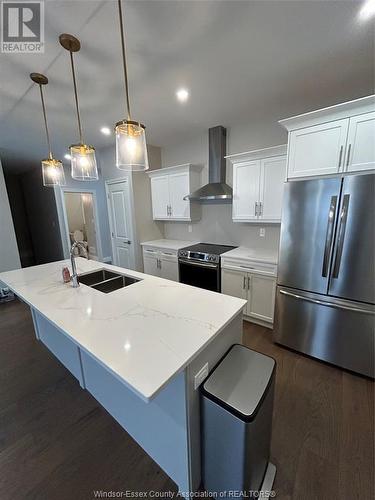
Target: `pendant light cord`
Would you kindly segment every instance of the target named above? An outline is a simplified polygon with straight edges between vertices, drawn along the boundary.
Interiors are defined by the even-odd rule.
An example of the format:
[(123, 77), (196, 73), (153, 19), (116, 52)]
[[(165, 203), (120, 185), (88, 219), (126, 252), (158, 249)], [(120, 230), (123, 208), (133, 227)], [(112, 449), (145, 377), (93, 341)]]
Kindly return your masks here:
[(49, 159), (52, 159), (52, 155), (50, 139), (47, 121), (46, 111), (43, 93), (42, 86), (43, 85), (39, 84), (40, 93), (41, 97), (42, 106), (44, 121), (46, 133), (48, 149), (49, 153)]
[(80, 139), (80, 143), (84, 145), (83, 138), (82, 128), (79, 109), (78, 98), (77, 87), (76, 82), (75, 71), (74, 66), (73, 55), (72, 51), (69, 51), (70, 55), (71, 66), (72, 72), (75, 99), (76, 109), (78, 122), (78, 126)]
[(129, 95), (128, 75), (127, 70), (126, 54), (125, 43), (125, 39), (123, 23), (122, 9), (121, 0), (118, 0), (119, 19), (120, 23), (120, 28), (122, 48), (123, 68), (125, 85), (126, 97), (127, 112), (128, 120), (132, 119), (131, 118)]

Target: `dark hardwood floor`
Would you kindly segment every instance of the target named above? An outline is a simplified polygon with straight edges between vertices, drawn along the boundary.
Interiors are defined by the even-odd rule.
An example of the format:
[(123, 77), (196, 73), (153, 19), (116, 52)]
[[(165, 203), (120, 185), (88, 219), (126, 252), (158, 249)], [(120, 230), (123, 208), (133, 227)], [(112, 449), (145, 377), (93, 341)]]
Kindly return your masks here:
[[(86, 391), (81, 390), (77, 382), (43, 345), (35, 340), (30, 313), (25, 304), (16, 301), (0, 306), (0, 500), (85, 500), (94, 498), (94, 490), (113, 491), (177, 491), (176, 486), (111, 417)], [(374, 461), (374, 384), (370, 381), (292, 352), (273, 344), (270, 330), (245, 323), (244, 328), (246, 345), (277, 359), (277, 373), (273, 424), (272, 459), (277, 467), (275, 486), (278, 499), (331, 499), (350, 500), (374, 497), (373, 475)]]

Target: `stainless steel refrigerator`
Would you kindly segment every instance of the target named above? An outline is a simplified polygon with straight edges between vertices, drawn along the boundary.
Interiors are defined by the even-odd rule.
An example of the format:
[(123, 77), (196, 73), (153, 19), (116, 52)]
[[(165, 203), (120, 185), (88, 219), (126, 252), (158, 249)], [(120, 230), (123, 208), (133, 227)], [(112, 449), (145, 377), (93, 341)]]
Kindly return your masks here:
[(341, 176), (324, 179), (288, 182), (285, 186), (282, 216), (275, 317), (274, 341), (317, 358), (374, 378), (375, 294), (375, 274), (374, 270), (375, 252), (375, 174)]

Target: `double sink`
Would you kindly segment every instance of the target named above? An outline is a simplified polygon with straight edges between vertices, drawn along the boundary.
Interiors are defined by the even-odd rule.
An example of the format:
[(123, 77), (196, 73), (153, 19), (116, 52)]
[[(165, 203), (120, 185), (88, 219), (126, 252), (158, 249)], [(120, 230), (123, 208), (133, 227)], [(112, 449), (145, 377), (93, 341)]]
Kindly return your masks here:
[(109, 293), (114, 291), (125, 287), (140, 281), (142, 280), (136, 278), (121, 274), (105, 269), (100, 270), (81, 275), (78, 276), (79, 282), (96, 290), (100, 291), (104, 293)]

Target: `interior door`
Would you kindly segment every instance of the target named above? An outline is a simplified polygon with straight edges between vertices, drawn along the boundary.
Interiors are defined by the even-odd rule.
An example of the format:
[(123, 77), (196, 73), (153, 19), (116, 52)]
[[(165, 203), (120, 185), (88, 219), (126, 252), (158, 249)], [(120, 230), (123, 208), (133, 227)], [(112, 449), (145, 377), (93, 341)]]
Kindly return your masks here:
[(131, 209), (129, 183), (128, 179), (118, 183), (108, 184), (108, 191), (111, 219), (111, 230), (112, 246), (114, 265), (130, 269), (135, 269), (134, 246), (134, 242), (131, 219)]
[(285, 183), (282, 215), (278, 273), (278, 283), (282, 285), (323, 294), (327, 294), (329, 269), (333, 246), (334, 234), (338, 210), (339, 197), (342, 178), (318, 179)]
[(261, 214), (259, 218), (266, 221), (268, 220), (273, 221), (281, 220), (281, 212), (285, 177), (286, 165), (286, 156), (280, 156), (278, 157), (268, 158), (261, 161), (260, 194), (259, 200), (261, 204), (260, 211)]
[(186, 219), (190, 218), (190, 202), (183, 199), (190, 192), (189, 185), (189, 173), (184, 173), (173, 174), (169, 175), (169, 192), (171, 212), (170, 214), (172, 219)]
[(320, 175), (336, 173), (340, 171), (344, 163), (344, 151), (348, 129), (349, 119), (343, 119), (291, 131), (289, 141), (288, 178)]
[(250, 161), (233, 165), (233, 220), (255, 220), (258, 218), (256, 205), (259, 201), (260, 173), (260, 161)]
[(365, 175), (355, 175), (344, 177), (343, 184), (339, 220), (329, 287), (329, 295), (350, 300), (371, 303), (375, 304), (375, 173)]
[(350, 118), (347, 145), (347, 150), (345, 166), (345, 171), (353, 171), (375, 169), (375, 111)]
[(153, 211), (153, 219), (165, 219), (169, 218), (169, 212), (168, 208), (170, 203), (169, 194), (169, 184), (167, 175), (161, 175), (163, 176), (152, 177), (151, 180), (152, 207)]

